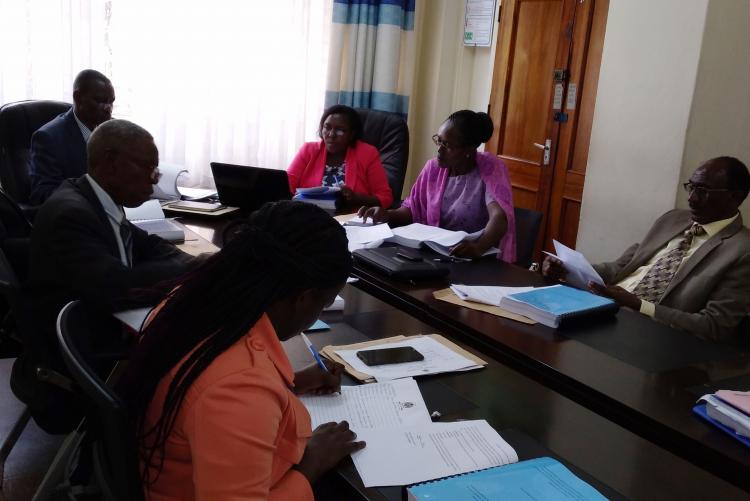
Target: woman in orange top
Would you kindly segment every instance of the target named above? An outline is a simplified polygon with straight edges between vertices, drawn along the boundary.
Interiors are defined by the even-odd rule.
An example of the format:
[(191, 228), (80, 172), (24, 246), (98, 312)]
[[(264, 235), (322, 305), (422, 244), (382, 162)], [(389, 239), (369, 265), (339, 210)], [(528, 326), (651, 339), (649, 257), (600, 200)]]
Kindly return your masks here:
[(280, 342), (295, 335), (313, 323), (344, 285), (352, 264), (343, 227), (317, 207), (299, 202), (279, 202), (265, 206), (232, 230), (227, 245), (172, 290), (145, 330), (121, 384), (121, 392), (136, 418), (145, 491), (151, 501), (174, 500), (270, 499), (287, 500), (313, 499), (311, 483), (350, 453), (363, 447), (345, 422), (324, 424), (312, 432), (309, 414), (295, 394), (332, 392), (339, 388), (341, 367), (330, 364), (327, 372), (314, 365), (295, 374)]

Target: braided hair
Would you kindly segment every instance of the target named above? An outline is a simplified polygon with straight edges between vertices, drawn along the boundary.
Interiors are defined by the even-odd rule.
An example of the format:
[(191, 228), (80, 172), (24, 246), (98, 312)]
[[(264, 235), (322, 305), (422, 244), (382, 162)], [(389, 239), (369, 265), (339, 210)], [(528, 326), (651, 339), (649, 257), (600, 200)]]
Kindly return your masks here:
[(475, 148), (489, 140), (492, 136), (494, 130), (494, 126), (492, 121), (488, 114), (481, 112), (475, 112), (471, 110), (462, 110), (452, 113), (445, 121), (452, 124), (458, 132), (462, 139), (463, 146), (470, 146)]
[[(146, 485), (154, 482), (163, 468), (165, 443), (174, 425), (181, 405), (190, 387), (207, 367), (221, 354), (246, 335), (271, 305), (302, 290), (331, 288), (344, 283), (351, 270), (352, 262), (343, 228), (322, 210), (312, 204), (284, 201), (267, 204), (243, 221), (228, 228), (225, 233), (227, 240), (222, 250), (207, 260), (179, 284), (164, 284), (163, 289), (169, 291), (162, 308), (145, 329), (118, 388), (130, 411), (141, 448), (142, 480)], [(145, 429), (145, 415), (159, 383), (176, 365), (177, 370), (169, 386), (160, 416), (152, 427)], [(156, 470), (156, 478), (150, 478), (152, 468)]]

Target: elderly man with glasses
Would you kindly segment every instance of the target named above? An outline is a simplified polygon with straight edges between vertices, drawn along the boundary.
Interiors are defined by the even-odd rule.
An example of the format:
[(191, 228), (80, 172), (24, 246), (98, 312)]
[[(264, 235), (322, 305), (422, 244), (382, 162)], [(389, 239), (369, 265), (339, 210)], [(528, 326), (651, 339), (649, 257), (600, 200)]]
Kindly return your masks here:
[(112, 318), (109, 312), (122, 309), (130, 289), (149, 288), (162, 281), (172, 279), (185, 272), (195, 259), (169, 243), (134, 226), (125, 217), (123, 207), (136, 207), (148, 200), (158, 179), (158, 151), (150, 134), (138, 125), (124, 120), (109, 120), (98, 126), (93, 132), (87, 144), (88, 172), (79, 178), (65, 180), (45, 203), (36, 217), (31, 239), (29, 302), (33, 320), (34, 342), (27, 343), (18, 370), (14, 369), (14, 390), (19, 398), (28, 404), (37, 423), (49, 432), (65, 431), (77, 423), (81, 410), (67, 395), (50, 387), (31, 387), (29, 381), (35, 382), (34, 367), (42, 366), (67, 374), (56, 343), (55, 323), (58, 312), (68, 301), (81, 300), (95, 312), (101, 312), (91, 352), (96, 353), (103, 345), (107, 351), (118, 338), (107, 325)]
[[(613, 298), (619, 305), (634, 309), (681, 330), (714, 341), (731, 342), (736, 340), (739, 326), (750, 312), (750, 231), (744, 225), (738, 209), (750, 191), (750, 175), (746, 166), (738, 159), (731, 157), (718, 157), (703, 163), (683, 186), (688, 193), (689, 210), (673, 210), (658, 218), (641, 243), (629, 247), (618, 260), (593, 266), (607, 285), (589, 284), (593, 292)], [(566, 272), (560, 261), (548, 256), (543, 264), (542, 273), (549, 278), (562, 279)]]

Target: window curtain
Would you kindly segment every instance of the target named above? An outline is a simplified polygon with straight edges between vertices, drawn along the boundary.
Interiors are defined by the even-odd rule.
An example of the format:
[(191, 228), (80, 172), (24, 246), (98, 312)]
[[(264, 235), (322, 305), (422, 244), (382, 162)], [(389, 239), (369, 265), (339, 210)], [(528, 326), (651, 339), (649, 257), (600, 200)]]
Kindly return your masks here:
[(0, 63), (0, 103), (26, 99), (54, 99), (72, 102), (72, 82), (79, 70), (89, 67), (99, 70), (112, 80), (116, 94), (113, 116), (134, 121), (153, 133), (163, 163), (186, 165), (191, 176), (185, 185), (212, 187), (209, 162), (216, 161), (285, 169), (303, 142), (315, 139), (323, 105), (331, 21), (331, 0), (276, 0), (272, 1), (216, 0), (209, 2), (188, 2), (181, 0), (0, 0), (0, 41), (3, 53)]
[(325, 107), (338, 103), (355, 107), (368, 108), (399, 113), (406, 119), (409, 107), (409, 98), (414, 82), (416, 41), (414, 31), (415, 0), (334, 0), (332, 18), (331, 37)]

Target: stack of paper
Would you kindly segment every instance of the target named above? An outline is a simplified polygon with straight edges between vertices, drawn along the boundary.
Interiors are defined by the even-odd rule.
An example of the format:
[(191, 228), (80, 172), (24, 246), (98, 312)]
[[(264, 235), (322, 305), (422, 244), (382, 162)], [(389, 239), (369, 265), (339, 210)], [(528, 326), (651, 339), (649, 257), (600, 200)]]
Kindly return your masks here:
[(736, 434), (738, 439), (750, 446), (750, 392), (735, 391), (727, 390), (720, 390), (714, 394), (708, 394), (703, 396), (699, 401), (705, 402), (705, 414), (713, 424), (723, 425), (723, 430)]
[(618, 309), (617, 304), (609, 298), (605, 298), (585, 291), (562, 285), (535, 288), (530, 291), (506, 295), (501, 298), (499, 306), (510, 311), (530, 318), (550, 327), (557, 328), (564, 319), (599, 313), (609, 313), (614, 314)]
[(473, 286), (458, 284), (451, 284), (450, 289), (462, 300), (477, 302), (494, 306), (500, 306), (500, 302), (502, 298), (510, 294), (531, 291), (534, 287), (514, 287), (492, 286)]
[[(431, 334), (426, 336), (421, 335), (405, 337), (401, 335), (378, 340), (341, 346), (326, 346), (320, 350), (321, 354), (333, 361), (343, 364), (347, 373), (359, 381), (364, 382), (373, 382), (376, 378), (373, 373), (375, 367), (366, 366), (356, 356), (356, 352), (364, 349), (387, 348), (399, 346), (399, 343), (410, 342), (424, 338), (431, 340), (459, 357), (459, 362), (455, 364), (464, 367), (456, 370), (463, 371), (484, 367), (487, 363), (444, 337), (437, 334)], [(435, 361), (428, 360), (428, 353), (432, 359), (431, 352), (424, 353), (418, 349), (426, 358), (421, 362), (412, 362), (404, 364), (393, 364), (397, 366), (409, 366), (410, 372), (415, 367), (410, 364), (428, 364), (421, 367), (425, 368), (436, 365)], [(354, 359), (351, 361), (357, 365), (357, 369), (339, 354), (341, 352), (351, 352), (347, 358), (351, 359), (352, 352)], [(405, 374), (397, 377), (409, 377), (413, 375), (424, 375), (434, 373), (430, 372), (415, 371), (415, 374)], [(395, 379), (393, 375), (380, 374), (382, 380)]]
[[(471, 234), (461, 231), (453, 231), (433, 226), (426, 225), (418, 223), (414, 223), (409, 225), (393, 229), (393, 236), (385, 241), (411, 248), (418, 248), (425, 246), (442, 255), (449, 256), (451, 249), (459, 243), (465, 240), (472, 241), (482, 236), (483, 230)], [(484, 255), (494, 255), (498, 253), (498, 248), (492, 247), (485, 252)], [(469, 259), (455, 258), (458, 260), (464, 260), (469, 261)]]
[(393, 232), (387, 224), (366, 224), (362, 223), (358, 224), (349, 221), (344, 224), (349, 246), (350, 253), (357, 249), (366, 248), (373, 248), (378, 247), (382, 244), (384, 240), (393, 236)]
[(449, 423), (433, 423), (416, 382), (410, 378), (393, 381), (357, 386), (342, 386), (340, 395), (308, 396), (299, 397), (310, 413), (313, 428), (327, 422), (347, 421), (359, 440), (367, 442), (365, 448), (352, 454), (352, 459), (366, 487), (409, 484), (515, 462), (519, 459), (514, 449), (484, 420)]
[(168, 241), (183, 241), (185, 238), (185, 233), (183, 229), (171, 220), (165, 218), (165, 215), (158, 200), (152, 199), (134, 208), (125, 207), (125, 214), (129, 221), (146, 232), (151, 235), (156, 235)]
[(479, 311), (527, 324), (535, 324), (537, 322), (529, 318), (506, 310), (499, 307), (473, 301), (462, 299), (450, 288), (438, 290), (433, 292), (433, 297), (438, 300)]

